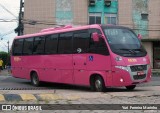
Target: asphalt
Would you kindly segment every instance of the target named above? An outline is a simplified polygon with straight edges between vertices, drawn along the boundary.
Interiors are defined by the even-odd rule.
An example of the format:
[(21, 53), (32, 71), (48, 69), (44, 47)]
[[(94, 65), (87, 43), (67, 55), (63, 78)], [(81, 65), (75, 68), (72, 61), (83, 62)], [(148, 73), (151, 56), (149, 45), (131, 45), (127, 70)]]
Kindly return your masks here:
[[(40, 87), (40, 89), (36, 90), (34, 86), (29, 85), (29, 81), (24, 80), (18, 80), (24, 83), (24, 86), (23, 86), (23, 84), (16, 85), (19, 87), (23, 87), (24, 88), (20, 89), (9, 89), (11, 90), (1, 89), (2, 87), (7, 87), (7, 83), (8, 85), (9, 83), (6, 78), (10, 79), (14, 81), (15, 79), (10, 77), (10, 73), (6, 70), (4, 70), (0, 73), (1, 81), (5, 83), (0, 86), (0, 102), (4, 102), (22, 101), (46, 101), (65, 100), (75, 100), (89, 98), (100, 98), (98, 97), (106, 98), (106, 96), (110, 96), (110, 97), (118, 95), (127, 96), (140, 96), (153, 95), (152, 92), (154, 92), (154, 95), (159, 95), (159, 90), (157, 90), (160, 86), (159, 79), (160, 81), (160, 76), (159, 72), (157, 72), (153, 73), (154, 78), (153, 76), (154, 85), (151, 81), (151, 83), (138, 86), (133, 92), (128, 92), (125, 88), (121, 88), (115, 89), (117, 88), (107, 89), (108, 90), (104, 93), (99, 93), (95, 92), (93, 93), (87, 88), (80, 87), (67, 85), (63, 86), (63, 85), (46, 88), (44, 85), (44, 87)], [(32, 89), (24, 89), (28, 84)], [(9, 84), (12, 86), (13, 86), (13, 84)], [(120, 93), (115, 93), (115, 92), (119, 92)], [(50, 85), (52, 84), (47, 84)]]

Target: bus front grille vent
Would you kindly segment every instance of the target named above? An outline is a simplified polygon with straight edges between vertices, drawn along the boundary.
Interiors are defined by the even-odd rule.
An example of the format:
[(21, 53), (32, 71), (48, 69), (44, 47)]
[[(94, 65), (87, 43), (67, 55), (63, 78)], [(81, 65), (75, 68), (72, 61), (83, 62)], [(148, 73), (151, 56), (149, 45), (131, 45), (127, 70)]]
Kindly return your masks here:
[(130, 66), (131, 71), (134, 72), (139, 71), (143, 71), (147, 70), (147, 65), (139, 65), (135, 66)]

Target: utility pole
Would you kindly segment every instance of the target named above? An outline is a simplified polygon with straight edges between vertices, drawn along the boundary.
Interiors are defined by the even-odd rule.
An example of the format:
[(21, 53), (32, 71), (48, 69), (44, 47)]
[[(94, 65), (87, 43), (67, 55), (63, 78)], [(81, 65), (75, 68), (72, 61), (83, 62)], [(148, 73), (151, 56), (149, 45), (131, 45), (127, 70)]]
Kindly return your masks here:
[(16, 33), (18, 33), (18, 36), (23, 35), (23, 32), (24, 26), (22, 22), (22, 20), (24, 16), (24, 0), (20, 0), (20, 5), (19, 18), (19, 24), (17, 28), (15, 30)]
[(8, 55), (10, 51), (9, 48), (9, 41), (7, 42), (8, 44)]

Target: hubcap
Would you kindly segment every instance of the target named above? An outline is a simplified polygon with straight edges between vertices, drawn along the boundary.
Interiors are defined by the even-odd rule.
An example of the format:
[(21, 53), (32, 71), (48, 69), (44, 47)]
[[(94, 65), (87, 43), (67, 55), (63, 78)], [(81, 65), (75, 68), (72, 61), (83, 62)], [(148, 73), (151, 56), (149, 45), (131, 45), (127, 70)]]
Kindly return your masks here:
[(33, 83), (36, 84), (37, 84), (38, 80), (37, 76), (34, 75), (33, 78)]
[(96, 80), (95, 82), (95, 86), (97, 90), (101, 89), (101, 87), (102, 85), (100, 80)]

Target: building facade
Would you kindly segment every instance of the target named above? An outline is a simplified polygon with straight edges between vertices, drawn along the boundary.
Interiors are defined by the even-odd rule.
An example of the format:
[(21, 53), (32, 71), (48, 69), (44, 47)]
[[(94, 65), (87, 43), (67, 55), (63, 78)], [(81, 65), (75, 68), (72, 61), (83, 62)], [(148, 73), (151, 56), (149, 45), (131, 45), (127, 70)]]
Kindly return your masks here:
[(133, 29), (137, 34), (141, 34), (142, 36), (142, 42), (148, 53), (151, 59), (151, 63), (152, 67), (156, 69), (160, 69), (160, 9), (159, 4), (160, 6), (160, 0), (126, 0), (119, 0), (118, 3), (119, 7), (118, 10), (118, 21), (119, 25), (122, 25), (127, 26)]
[(151, 59), (151, 63), (152, 67), (156, 69), (160, 69), (160, 9), (159, 4), (160, 6), (160, 0), (44, 0), (25, 0), (24, 3), (24, 15), (22, 21), (24, 28), (23, 34), (28, 34), (38, 32), (42, 29), (58, 26), (64, 25), (68, 25), (68, 24), (76, 26), (90, 24), (112, 24), (125, 26), (129, 27), (134, 30), (136, 34), (140, 34), (143, 36), (142, 41), (142, 42), (148, 53)]

